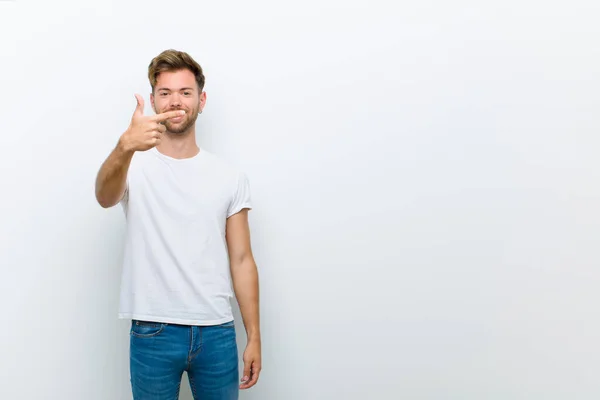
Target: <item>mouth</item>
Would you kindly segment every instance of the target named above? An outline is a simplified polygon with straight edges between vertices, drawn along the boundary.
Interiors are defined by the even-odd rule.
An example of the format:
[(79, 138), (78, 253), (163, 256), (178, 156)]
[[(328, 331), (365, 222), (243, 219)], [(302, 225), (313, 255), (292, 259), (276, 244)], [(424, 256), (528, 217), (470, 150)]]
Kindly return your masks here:
[(185, 116), (178, 116), (180, 117), (171, 118), (168, 120), (172, 123), (178, 123), (183, 121), (184, 117)]

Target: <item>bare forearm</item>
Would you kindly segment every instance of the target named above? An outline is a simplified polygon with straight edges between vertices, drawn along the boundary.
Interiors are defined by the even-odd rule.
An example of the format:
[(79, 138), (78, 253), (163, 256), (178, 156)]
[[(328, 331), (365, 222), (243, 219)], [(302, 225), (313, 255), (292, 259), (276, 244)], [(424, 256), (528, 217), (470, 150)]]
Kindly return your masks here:
[(102, 165), (97, 175), (96, 184), (96, 196), (97, 200), (102, 207), (108, 208), (118, 203), (124, 193), (126, 186), (127, 173), (133, 156), (134, 152), (126, 149), (120, 141)]
[(248, 341), (260, 341), (259, 293), (259, 284), (257, 267), (252, 257), (248, 257), (237, 264), (232, 264), (232, 275), (235, 293), (240, 309), (248, 338)]

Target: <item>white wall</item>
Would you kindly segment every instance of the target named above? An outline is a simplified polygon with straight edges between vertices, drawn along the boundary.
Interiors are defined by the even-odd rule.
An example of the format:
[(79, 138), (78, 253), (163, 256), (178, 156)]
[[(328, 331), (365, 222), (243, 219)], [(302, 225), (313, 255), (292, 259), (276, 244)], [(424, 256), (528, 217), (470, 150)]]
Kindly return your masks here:
[[(407, 399), (513, 400), (596, 399), (600, 396), (599, 303), (600, 162), (598, 155), (600, 94), (599, 7), (595, 1), (472, 1), (368, 2), (336, 1), (271, 2), (35, 1), (0, 2), (1, 171), (0, 228), (2, 315), (0, 371), (0, 399), (129, 399), (128, 324), (116, 319), (124, 221), (120, 207), (104, 211), (95, 203), (93, 186), (96, 171), (128, 123), (135, 106), (134, 93), (149, 94), (146, 68), (151, 58), (168, 47), (188, 51), (205, 67), (209, 103), (199, 121), (199, 143), (240, 166), (250, 177), (255, 208), (251, 216), (254, 249), (261, 275), (264, 369), (260, 383), (241, 398), (254, 400)], [(241, 352), (246, 341), (238, 324)]]

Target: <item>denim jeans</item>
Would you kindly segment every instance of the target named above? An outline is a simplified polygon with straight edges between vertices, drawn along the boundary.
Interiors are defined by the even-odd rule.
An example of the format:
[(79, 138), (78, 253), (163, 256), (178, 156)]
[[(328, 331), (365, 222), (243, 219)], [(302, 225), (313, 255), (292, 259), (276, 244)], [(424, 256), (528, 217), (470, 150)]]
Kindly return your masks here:
[(130, 333), (130, 364), (131, 384), (134, 400), (178, 400), (183, 371), (187, 372), (191, 389), (195, 400), (237, 400), (239, 391), (238, 353), (234, 323), (230, 322), (214, 326), (189, 326), (133, 320)]

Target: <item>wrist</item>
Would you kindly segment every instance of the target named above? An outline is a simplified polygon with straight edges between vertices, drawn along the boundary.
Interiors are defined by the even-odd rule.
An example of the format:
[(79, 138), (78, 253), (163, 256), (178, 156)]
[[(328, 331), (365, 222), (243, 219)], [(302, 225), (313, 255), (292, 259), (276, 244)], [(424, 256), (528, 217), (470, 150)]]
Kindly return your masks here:
[(261, 337), (260, 332), (256, 331), (249, 331), (247, 334), (247, 341), (251, 343), (256, 343), (260, 344), (261, 340)]
[(133, 155), (134, 151), (129, 144), (126, 138), (127, 132), (125, 132), (119, 139), (116, 148), (123, 156), (129, 156)]

